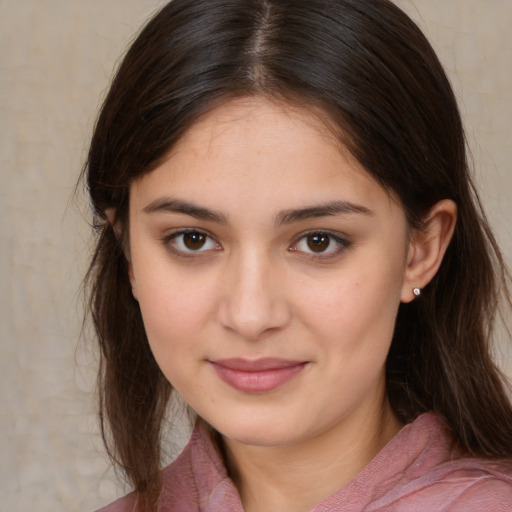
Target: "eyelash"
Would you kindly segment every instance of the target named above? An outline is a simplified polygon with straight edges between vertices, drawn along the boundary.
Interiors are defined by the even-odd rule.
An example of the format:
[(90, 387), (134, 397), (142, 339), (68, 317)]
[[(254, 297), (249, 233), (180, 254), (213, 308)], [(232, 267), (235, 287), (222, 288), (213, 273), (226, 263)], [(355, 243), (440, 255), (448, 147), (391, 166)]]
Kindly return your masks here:
[[(315, 260), (327, 260), (336, 257), (342, 252), (350, 247), (350, 242), (336, 233), (323, 230), (313, 230), (300, 234), (288, 249), (289, 252), (300, 254), (303, 257)], [(195, 228), (182, 229), (162, 237), (161, 242), (167, 250), (178, 257), (189, 258), (204, 256), (211, 251), (222, 251), (222, 247), (208, 232)], [(205, 237), (205, 244), (214, 244), (214, 247), (209, 247), (204, 250), (202, 246), (195, 250), (191, 249), (187, 250), (176, 246), (176, 240), (180, 237), (186, 236), (187, 234), (198, 235)], [(327, 245), (324, 251), (317, 252), (297, 249), (297, 247), (303, 240), (306, 244), (309, 237), (327, 238)], [(334, 242), (334, 250), (329, 250)]]
[[(326, 260), (337, 257), (342, 252), (350, 247), (350, 242), (337, 233), (323, 230), (312, 230), (302, 234), (297, 237), (296, 241), (292, 244), (288, 250), (291, 252), (300, 252), (307, 258), (315, 260)], [(303, 241), (306, 243), (309, 237), (328, 237), (328, 244), (325, 251), (316, 253), (313, 251), (299, 251), (297, 248), (298, 244)], [(334, 242), (335, 246), (333, 250), (329, 250)]]
[[(200, 256), (198, 255), (204, 256), (204, 253), (214, 250), (215, 251), (223, 249), (208, 232), (194, 228), (188, 229), (181, 229), (163, 237), (161, 240), (165, 248), (173, 254), (185, 258), (190, 258)], [(181, 249), (176, 246), (176, 240), (180, 237), (186, 236), (188, 234), (197, 234), (206, 238), (206, 243), (213, 243), (216, 247), (204, 249), (201, 247), (196, 250), (190, 249), (191, 250)]]

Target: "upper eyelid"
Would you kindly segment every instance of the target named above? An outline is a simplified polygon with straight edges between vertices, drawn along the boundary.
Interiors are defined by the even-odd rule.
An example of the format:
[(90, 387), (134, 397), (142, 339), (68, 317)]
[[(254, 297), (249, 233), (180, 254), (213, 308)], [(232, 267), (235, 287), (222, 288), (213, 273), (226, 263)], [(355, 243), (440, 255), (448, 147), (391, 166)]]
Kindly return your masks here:
[(295, 238), (294, 242), (290, 245), (288, 250), (290, 250), (305, 238), (308, 236), (316, 234), (323, 234), (331, 237), (337, 246), (333, 250), (329, 250), (325, 252), (313, 253), (315, 252), (302, 251), (295, 249), (291, 251), (298, 255), (300, 254), (308, 259), (320, 262), (322, 261), (326, 262), (334, 260), (352, 246), (352, 242), (344, 235), (338, 232), (334, 232), (329, 230), (314, 229), (303, 233)]
[(198, 233), (203, 234), (207, 236), (213, 240), (217, 241), (216, 237), (211, 233), (207, 230), (200, 228), (181, 227), (183, 228), (174, 228), (171, 230), (167, 231), (164, 235), (160, 237), (163, 240), (168, 240), (178, 236), (182, 234), (193, 233)]
[(162, 245), (167, 251), (176, 257), (193, 260), (194, 259), (207, 257), (207, 256), (212, 254), (213, 249), (190, 251), (183, 250), (177, 247), (173, 241), (180, 236), (190, 233), (198, 233), (203, 234), (209, 238), (211, 242), (215, 243), (216, 249), (214, 250), (223, 250), (221, 244), (217, 241), (218, 240), (205, 230), (197, 228), (177, 228), (167, 233), (159, 238)]
[[(218, 246), (222, 247), (222, 246), (215, 236), (214, 236), (206, 230), (198, 228), (177, 228), (159, 237), (160, 241), (165, 245), (181, 235), (189, 233), (198, 233), (202, 234), (206, 236), (211, 240)], [(177, 249), (175, 250), (182, 252)], [(200, 251), (196, 251), (199, 253)]]
[(336, 240), (344, 241), (348, 243), (348, 236), (340, 232), (327, 229), (312, 229), (305, 231), (298, 234), (294, 237), (294, 244), (300, 240), (305, 237), (316, 234), (322, 234), (330, 236)]
[[(348, 236), (341, 232), (328, 229), (323, 229), (310, 229), (301, 232), (295, 235), (292, 240), (292, 243), (295, 243), (304, 237), (314, 234), (324, 234), (343, 241), (348, 241)], [(195, 227), (181, 227), (177, 228), (174, 228), (159, 238), (165, 240), (183, 234), (194, 232), (198, 232), (207, 236), (219, 243), (217, 237), (208, 230), (206, 229)]]
[[(338, 243), (345, 245), (350, 245), (350, 241), (348, 236), (345, 233), (329, 229), (313, 228), (301, 232), (295, 235), (289, 245), (292, 246), (298, 243), (303, 238), (315, 234), (324, 234), (333, 238)], [(188, 227), (183, 227), (173, 228), (158, 238), (163, 242), (166, 243), (182, 234), (197, 232), (205, 235), (215, 242), (217, 244), (222, 247), (222, 244), (217, 237), (208, 230), (203, 228), (186, 226)]]

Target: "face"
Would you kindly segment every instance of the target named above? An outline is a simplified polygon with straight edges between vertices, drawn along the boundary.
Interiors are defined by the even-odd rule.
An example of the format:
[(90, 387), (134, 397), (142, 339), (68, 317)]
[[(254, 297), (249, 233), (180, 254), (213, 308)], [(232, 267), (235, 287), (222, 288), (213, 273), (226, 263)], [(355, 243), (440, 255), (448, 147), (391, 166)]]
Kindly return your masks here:
[(346, 155), (317, 118), (303, 111), (255, 98), (230, 102), (209, 113), (188, 131), (163, 164), (132, 184), (130, 192), (130, 274), (134, 295), (139, 302), (151, 348), (159, 365), (171, 384), (197, 413), (228, 439), (256, 445), (289, 445), (338, 428), (355, 418), (381, 413), (385, 402), (384, 367), (400, 300), (404, 292), (408, 250), (408, 228), (402, 208), (347, 154)]

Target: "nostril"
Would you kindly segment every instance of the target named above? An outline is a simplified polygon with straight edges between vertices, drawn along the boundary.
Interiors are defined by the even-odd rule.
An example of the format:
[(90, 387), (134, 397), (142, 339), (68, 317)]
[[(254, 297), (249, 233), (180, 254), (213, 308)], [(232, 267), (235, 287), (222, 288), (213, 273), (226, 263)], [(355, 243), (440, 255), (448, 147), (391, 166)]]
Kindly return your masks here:
[(284, 298), (273, 294), (258, 292), (260, 293), (250, 293), (247, 289), (243, 293), (235, 294), (225, 298), (220, 305), (218, 312), (218, 319), (220, 324), (225, 328), (235, 332), (241, 337), (248, 340), (256, 340), (268, 332), (281, 329), (287, 325), (290, 315)]

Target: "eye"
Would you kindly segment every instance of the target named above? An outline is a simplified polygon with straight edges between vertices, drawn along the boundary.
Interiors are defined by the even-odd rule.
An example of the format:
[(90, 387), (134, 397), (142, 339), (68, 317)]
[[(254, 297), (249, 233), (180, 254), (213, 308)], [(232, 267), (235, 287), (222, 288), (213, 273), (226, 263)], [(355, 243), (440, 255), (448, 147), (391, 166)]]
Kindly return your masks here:
[(174, 233), (164, 239), (164, 244), (171, 250), (176, 253), (189, 253), (202, 252), (214, 250), (220, 250), (221, 246), (211, 237), (205, 232), (197, 230), (183, 230)]
[(338, 235), (329, 232), (319, 231), (304, 234), (288, 249), (291, 251), (296, 251), (313, 256), (325, 257), (334, 256), (338, 254), (349, 246), (348, 241)]

